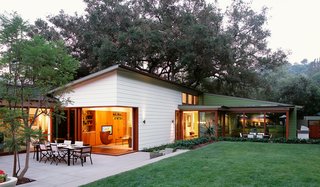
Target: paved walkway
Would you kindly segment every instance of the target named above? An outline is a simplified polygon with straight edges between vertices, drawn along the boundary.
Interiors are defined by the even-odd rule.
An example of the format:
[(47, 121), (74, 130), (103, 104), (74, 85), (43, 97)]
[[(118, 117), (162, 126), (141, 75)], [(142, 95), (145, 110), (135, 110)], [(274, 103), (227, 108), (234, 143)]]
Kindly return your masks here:
[[(18, 185), (24, 187), (32, 186), (33, 187), (44, 187), (42, 186), (51, 187), (60, 186), (69, 187), (73, 187), (85, 184), (110, 176), (130, 170), (173, 156), (186, 152), (186, 150), (179, 150), (175, 152), (167, 155), (166, 155), (152, 159), (149, 158), (149, 153), (143, 152), (138, 152), (121, 156), (112, 156), (92, 154), (93, 164), (92, 166), (90, 162), (85, 162), (83, 168), (78, 160), (77, 164), (68, 166), (64, 163), (59, 163), (58, 165), (47, 163), (42, 162), (40, 163), (34, 159), (32, 159), (32, 153), (31, 156), (30, 163), (30, 167), (26, 175), (26, 177), (37, 180), (28, 184)], [(12, 174), (12, 168), (13, 156), (0, 156), (0, 169), (3, 170), (10, 175)], [(22, 165), (24, 163), (24, 159), (25, 155), (23, 153), (20, 157)]]

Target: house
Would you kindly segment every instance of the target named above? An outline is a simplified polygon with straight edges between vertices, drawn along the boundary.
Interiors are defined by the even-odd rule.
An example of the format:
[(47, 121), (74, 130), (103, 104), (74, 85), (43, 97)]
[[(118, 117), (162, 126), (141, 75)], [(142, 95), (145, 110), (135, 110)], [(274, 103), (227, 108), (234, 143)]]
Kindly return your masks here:
[[(214, 129), (215, 136), (232, 136), (237, 137), (253, 132), (260, 133), (262, 138), (275, 137), (296, 138), (297, 112), (298, 107), (293, 105), (273, 102), (257, 100), (205, 93), (199, 91), (122, 65), (115, 65), (108, 68), (79, 79), (69, 83), (65, 86), (72, 91), (66, 93), (61, 97), (73, 101), (65, 106), (64, 114), (66, 118), (39, 119), (39, 127), (48, 132), (50, 141), (63, 139), (80, 140), (95, 147), (125, 149), (133, 151), (169, 143), (182, 139), (191, 139), (203, 136), (210, 129)], [(57, 88), (51, 93), (58, 93), (61, 88)]]
[(73, 90), (62, 97), (69, 98), (73, 102), (65, 106), (67, 119), (61, 124), (53, 122), (52, 127), (52, 138), (57, 138), (81, 140), (94, 146), (121, 146), (128, 149), (139, 150), (172, 142), (181, 139), (190, 139), (202, 136), (208, 128), (214, 127), (216, 136), (237, 136), (241, 134), (247, 134), (254, 130), (267, 136), (292, 138), (296, 138), (297, 107), (293, 105), (213, 94), (201, 92), (167, 80), (121, 65), (116, 65), (103, 70), (74, 81), (65, 86)]

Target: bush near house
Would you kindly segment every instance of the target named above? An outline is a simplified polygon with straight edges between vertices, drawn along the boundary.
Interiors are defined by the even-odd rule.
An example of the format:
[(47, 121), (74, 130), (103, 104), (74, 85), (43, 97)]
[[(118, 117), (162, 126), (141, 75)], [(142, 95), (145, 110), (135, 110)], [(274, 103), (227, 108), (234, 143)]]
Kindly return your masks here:
[(179, 140), (175, 142), (170, 144), (166, 144), (159, 146), (144, 149), (143, 151), (149, 152), (153, 152), (165, 149), (166, 148), (173, 148), (174, 150), (179, 149), (192, 149), (196, 146), (203, 144), (204, 144), (215, 141), (217, 139), (214, 137), (209, 137), (205, 136), (207, 137), (203, 137), (187, 140)]
[(193, 149), (200, 145), (210, 143), (216, 141), (224, 141), (245, 142), (250, 142), (271, 143), (276, 143), (297, 144), (320, 144), (320, 139), (307, 139), (309, 140), (303, 139), (296, 139), (298, 138), (292, 139), (279, 138), (267, 139), (259, 139), (255, 138), (253, 139), (234, 137), (219, 137), (218, 139), (214, 137), (199, 137), (201, 138), (197, 138), (188, 140), (179, 140), (173, 143), (169, 144), (165, 144), (163, 145), (150, 148), (146, 148), (142, 151), (149, 152), (154, 152), (158, 151), (163, 150), (166, 148), (173, 148), (174, 150), (179, 149)]

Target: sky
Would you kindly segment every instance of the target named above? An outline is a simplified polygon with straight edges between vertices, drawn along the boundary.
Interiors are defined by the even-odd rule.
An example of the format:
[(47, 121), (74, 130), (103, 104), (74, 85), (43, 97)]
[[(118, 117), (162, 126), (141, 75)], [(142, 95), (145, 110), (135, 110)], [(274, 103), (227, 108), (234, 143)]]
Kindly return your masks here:
[[(263, 6), (269, 7), (268, 16), (268, 22), (266, 26), (271, 32), (271, 37), (268, 38), (269, 47), (274, 50), (281, 49), (290, 53), (288, 57), (289, 62), (293, 63), (300, 62), (306, 58), (310, 62), (317, 58), (320, 58), (320, 10), (320, 0), (252, 0), (252, 7), (255, 11), (260, 11)], [(11, 13), (11, 12), (15, 11), (31, 23), (38, 18), (45, 18), (49, 15), (57, 15), (62, 8), (67, 13), (73, 15), (76, 11), (79, 15), (84, 13), (85, 3), (81, 0), (0, 0), (0, 14), (7, 12)], [(217, 0), (222, 9), (226, 6), (230, 4), (230, 0)], [(212, 3), (213, 0), (206, 0)], [(247, 2), (251, 2), (251, 1), (244, 0)]]

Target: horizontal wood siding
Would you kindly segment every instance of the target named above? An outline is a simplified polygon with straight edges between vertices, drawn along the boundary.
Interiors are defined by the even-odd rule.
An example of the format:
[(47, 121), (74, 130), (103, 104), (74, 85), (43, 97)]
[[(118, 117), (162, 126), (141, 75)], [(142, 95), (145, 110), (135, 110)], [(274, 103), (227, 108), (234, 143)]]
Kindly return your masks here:
[[(130, 74), (126, 72), (118, 71), (117, 94), (117, 105), (122, 106), (130, 106), (139, 108), (139, 150), (168, 143), (172, 143), (175, 138), (174, 122), (171, 121), (175, 119), (175, 111), (180, 103), (181, 105), (181, 92), (158, 80), (135, 74)], [(143, 124), (144, 119), (147, 123)]]
[(100, 106), (115, 106), (116, 104), (116, 85), (117, 79), (116, 72), (114, 71), (102, 76), (89, 80), (77, 85), (73, 86), (72, 91), (69, 93), (65, 94), (64, 98), (70, 98), (72, 102), (72, 103), (68, 104), (67, 107), (77, 107)]

